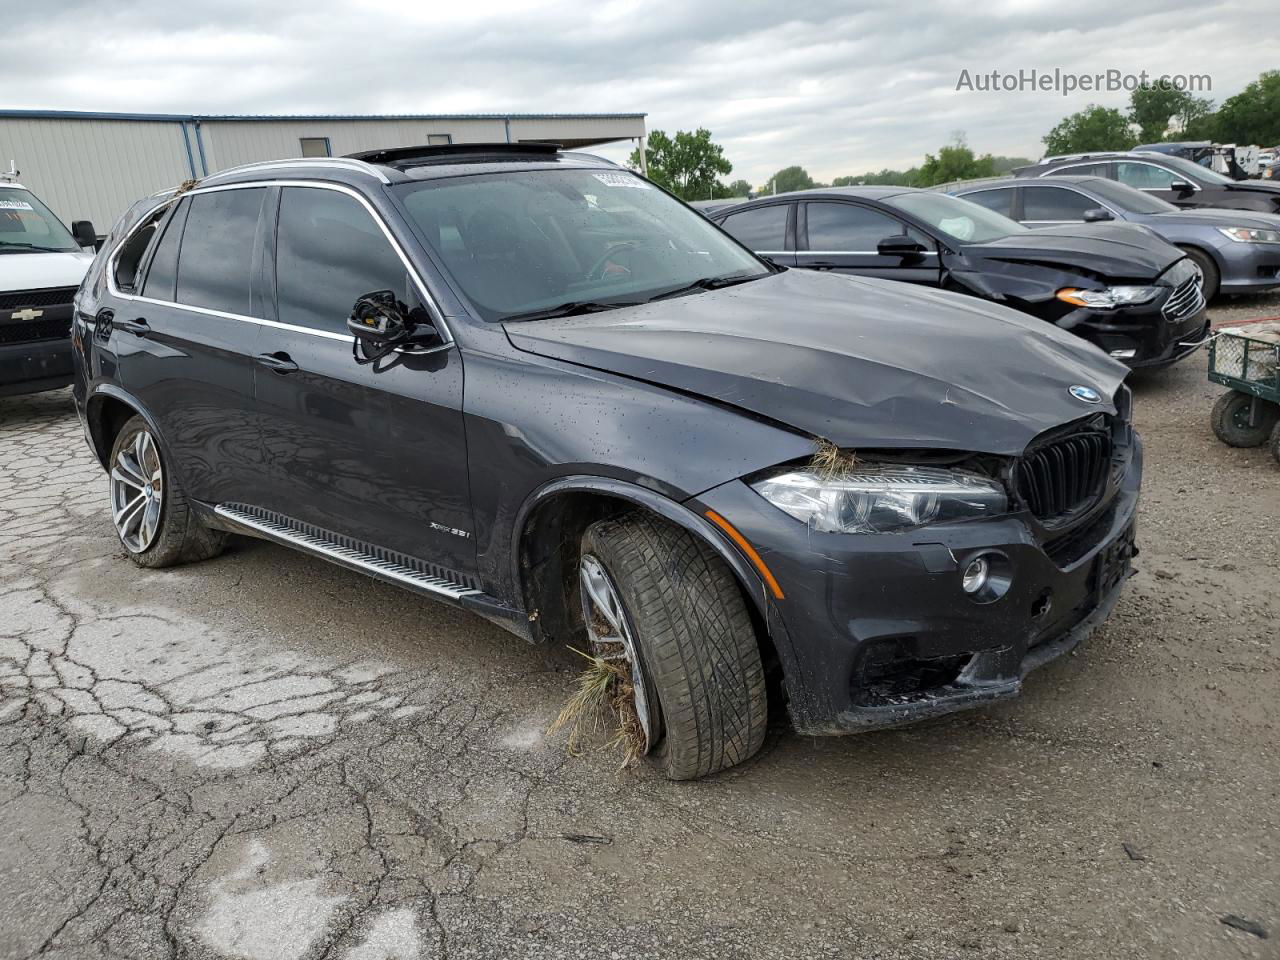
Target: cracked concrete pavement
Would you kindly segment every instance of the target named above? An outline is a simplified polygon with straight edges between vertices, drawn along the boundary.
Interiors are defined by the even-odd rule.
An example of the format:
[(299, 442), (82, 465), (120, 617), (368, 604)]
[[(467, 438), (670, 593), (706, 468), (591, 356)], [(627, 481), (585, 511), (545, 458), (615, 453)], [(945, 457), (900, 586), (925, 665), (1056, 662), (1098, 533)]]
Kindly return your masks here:
[[(271, 545), (240, 539), (218, 560), (165, 571), (138, 570), (124, 558), (109, 524), (105, 480), (83, 441), (67, 392), (0, 400), (0, 957), (203, 958), (375, 960), (482, 957), (1248, 957), (1280, 957), (1280, 752), (1277, 748), (1280, 471), (1262, 451), (1227, 450), (1210, 435), (1207, 418), (1215, 389), (1200, 358), (1136, 382), (1137, 419), (1149, 446), (1139, 568), (1112, 621), (1076, 654), (1032, 676), (1020, 700), (909, 729), (838, 739), (800, 739), (778, 720), (757, 760), (709, 781), (675, 785), (596, 750), (571, 758), (545, 730), (568, 690), (574, 668), (565, 652), (528, 647), (484, 621)], [(1221, 923), (1228, 913), (1260, 923), (1269, 940)]]

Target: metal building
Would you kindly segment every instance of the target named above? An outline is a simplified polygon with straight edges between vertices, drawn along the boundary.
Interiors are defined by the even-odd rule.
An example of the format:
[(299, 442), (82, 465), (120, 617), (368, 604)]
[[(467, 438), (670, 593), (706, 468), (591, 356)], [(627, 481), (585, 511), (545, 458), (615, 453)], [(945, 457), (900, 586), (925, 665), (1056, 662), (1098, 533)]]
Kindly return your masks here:
[(307, 156), (337, 156), (375, 148), (439, 143), (553, 141), (577, 149), (624, 140), (644, 141), (646, 114), (513, 114), (276, 116), (176, 115), (24, 110), (0, 110), (0, 168), (17, 167), (21, 181), (65, 221), (90, 219), (102, 235), (133, 200), (193, 178), (249, 162)]

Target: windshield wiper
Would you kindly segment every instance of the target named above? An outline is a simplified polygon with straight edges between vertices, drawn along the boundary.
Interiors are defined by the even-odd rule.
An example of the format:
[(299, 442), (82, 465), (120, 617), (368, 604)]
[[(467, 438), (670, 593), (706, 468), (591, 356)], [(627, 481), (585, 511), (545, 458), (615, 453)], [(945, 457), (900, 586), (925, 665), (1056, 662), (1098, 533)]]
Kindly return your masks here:
[(770, 272), (760, 274), (735, 274), (718, 277), (704, 277), (682, 286), (660, 293), (649, 298), (648, 302), (680, 296), (703, 290), (714, 290), (752, 281), (770, 275)]
[(65, 248), (57, 248), (28, 243), (22, 242), (5, 241), (0, 244), (0, 252), (4, 252), (8, 248), (20, 249), (26, 251), (49, 252), (73, 252), (69, 249)]
[(601, 312), (618, 308), (641, 305), (641, 301), (571, 301), (542, 309), (509, 315), (500, 318), (502, 322), (521, 322), (566, 317)]

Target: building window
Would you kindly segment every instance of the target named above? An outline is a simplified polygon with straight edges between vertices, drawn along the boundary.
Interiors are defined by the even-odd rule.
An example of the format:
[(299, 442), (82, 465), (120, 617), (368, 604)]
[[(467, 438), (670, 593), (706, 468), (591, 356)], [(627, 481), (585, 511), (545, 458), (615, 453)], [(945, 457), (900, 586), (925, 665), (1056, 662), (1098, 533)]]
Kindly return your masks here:
[(332, 155), (329, 138), (325, 137), (317, 137), (313, 138), (300, 138), (301, 157), (328, 157)]
[(452, 143), (452, 135), (447, 134), (429, 134), (427, 141), (428, 145), (447, 145)]

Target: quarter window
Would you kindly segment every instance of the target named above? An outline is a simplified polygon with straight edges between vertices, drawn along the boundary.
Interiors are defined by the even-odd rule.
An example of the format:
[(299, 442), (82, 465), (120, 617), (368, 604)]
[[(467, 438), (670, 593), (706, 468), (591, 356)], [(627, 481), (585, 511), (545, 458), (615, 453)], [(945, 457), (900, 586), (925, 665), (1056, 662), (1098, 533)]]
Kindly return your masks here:
[(786, 229), (790, 204), (778, 203), (740, 212), (727, 217), (721, 224), (724, 229), (750, 249), (758, 251), (773, 251), (780, 252), (786, 250)]
[(905, 226), (895, 218), (871, 209), (854, 204), (837, 202), (808, 202), (807, 207), (808, 247), (811, 251), (851, 252), (875, 252), (880, 241), (892, 236), (898, 236), (907, 232)]
[(181, 304), (241, 315), (253, 315), (252, 288), (252, 267), (259, 216), (266, 190), (262, 188), (243, 188), (192, 195), (177, 269), (176, 300)]
[(1009, 188), (978, 191), (964, 194), (963, 199), (976, 203), (990, 210), (1008, 217), (1012, 217), (1014, 190)]
[(277, 281), (278, 315), (281, 322), (332, 332), (346, 332), (346, 322), (358, 297), (374, 292), (391, 289), (400, 300), (413, 307), (419, 303), (403, 263), (367, 210), (352, 197), (334, 190), (288, 186), (282, 190), (277, 239)]
[(1086, 211), (1099, 208), (1100, 204), (1077, 192), (1062, 188), (1036, 186), (1024, 188), (1023, 198), (1024, 214), (1023, 218), (1025, 222), (1044, 221), (1083, 221)]
[(1140, 189), (1170, 190), (1173, 181), (1184, 178), (1165, 169), (1147, 163), (1127, 162), (1117, 162), (1117, 179), (1124, 184)]
[(169, 219), (152, 256), (150, 265), (147, 269), (143, 291), (143, 295), (148, 298), (169, 301), (174, 300), (179, 250), (183, 232), (183, 227), (190, 202), (183, 202)]

